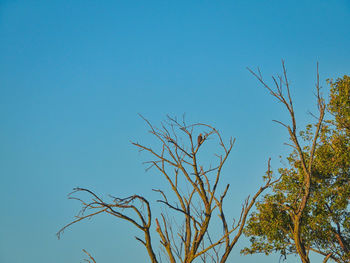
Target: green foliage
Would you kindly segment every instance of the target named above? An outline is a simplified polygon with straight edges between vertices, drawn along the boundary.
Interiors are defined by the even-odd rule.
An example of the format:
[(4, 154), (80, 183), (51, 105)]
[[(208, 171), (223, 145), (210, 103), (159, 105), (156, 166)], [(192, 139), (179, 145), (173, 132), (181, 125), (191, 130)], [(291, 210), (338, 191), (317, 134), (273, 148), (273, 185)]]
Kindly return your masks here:
[(329, 105), (329, 111), (334, 115), (335, 119), (335, 124), (338, 129), (345, 129), (349, 134), (350, 130), (350, 77), (345, 75), (343, 78), (339, 78), (334, 82), (331, 80), (327, 80), (331, 87), (331, 93)]
[[(325, 256), (332, 253), (330, 258), (337, 262), (350, 262), (350, 146), (350, 77), (346, 76), (335, 81), (329, 81), (330, 87), (330, 99), (327, 107), (333, 118), (323, 123), (313, 161), (310, 197), (302, 218), (301, 233), (301, 238), (306, 249), (319, 253)], [(282, 179), (273, 187), (270, 194), (265, 195), (263, 199), (256, 205), (257, 211), (250, 216), (245, 234), (250, 237), (251, 246), (242, 250), (243, 254), (260, 253), (269, 254), (273, 252), (278, 252), (285, 256), (296, 252), (295, 244), (293, 238), (293, 217), (300, 201), (300, 196), (303, 191), (304, 177), (299, 157), (296, 152), (292, 152), (287, 159), (290, 167), (278, 169)], [(304, 143), (303, 149), (306, 159), (310, 159), (307, 153), (313, 140), (313, 125), (308, 125), (304, 131), (300, 132), (300, 137)]]

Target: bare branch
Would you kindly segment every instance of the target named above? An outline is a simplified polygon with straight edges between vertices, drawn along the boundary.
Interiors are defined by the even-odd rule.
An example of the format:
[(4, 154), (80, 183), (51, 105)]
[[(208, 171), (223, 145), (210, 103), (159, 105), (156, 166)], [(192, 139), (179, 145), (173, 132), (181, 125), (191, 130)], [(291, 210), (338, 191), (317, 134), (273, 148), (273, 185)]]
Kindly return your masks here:
[(92, 254), (90, 254), (84, 249), (82, 249), (85, 254), (87, 254), (87, 255), (91, 260), (92, 261), (90, 262), (90, 260), (87, 260), (89, 263), (93, 262), (94, 263), (96, 263), (95, 259), (90, 255)]

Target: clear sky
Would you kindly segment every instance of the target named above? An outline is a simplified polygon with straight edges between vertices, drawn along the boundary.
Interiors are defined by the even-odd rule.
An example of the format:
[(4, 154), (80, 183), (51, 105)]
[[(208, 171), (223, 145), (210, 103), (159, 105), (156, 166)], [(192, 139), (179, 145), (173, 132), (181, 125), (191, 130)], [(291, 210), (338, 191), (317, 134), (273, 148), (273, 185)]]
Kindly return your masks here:
[[(74, 226), (58, 241), (55, 234), (59, 228), (73, 219), (79, 208), (77, 203), (66, 199), (66, 195), (75, 186), (88, 187), (99, 193), (125, 196), (136, 193), (155, 199), (150, 189), (163, 184), (162, 178), (155, 172), (145, 173), (142, 163), (148, 157), (136, 151), (129, 141), (150, 142), (144, 122), (136, 114), (141, 113), (156, 125), (168, 114), (180, 116), (185, 112), (189, 121), (207, 122), (216, 126), (226, 138), (233, 136), (238, 140), (225, 171), (224, 181), (232, 184), (229, 209), (237, 212), (243, 199), (260, 185), (268, 157), (273, 157), (273, 169), (280, 166), (278, 156), (287, 154), (289, 149), (283, 145), (287, 138), (286, 132), (270, 120), (275, 119), (286, 120), (286, 114), (258, 83), (245, 67), (260, 67), (266, 77), (279, 72), (281, 59), (285, 59), (291, 83), (299, 123), (304, 124), (310, 119), (306, 111), (315, 109), (313, 93), (317, 61), (319, 61), (322, 84), (328, 78), (336, 78), (350, 73), (350, 4), (349, 0), (267, 1), (87, 1), (32, 1), (0, 0), (0, 201), (0, 263), (79, 262), (85, 257), (80, 250), (84, 248), (93, 254), (99, 262), (145, 262), (146, 252), (132, 237), (137, 233), (129, 224), (106, 217), (100, 217)], [(240, 256), (237, 248), (232, 254), (230, 262), (278, 262), (278, 256)], [(293, 256), (287, 262), (299, 262)]]

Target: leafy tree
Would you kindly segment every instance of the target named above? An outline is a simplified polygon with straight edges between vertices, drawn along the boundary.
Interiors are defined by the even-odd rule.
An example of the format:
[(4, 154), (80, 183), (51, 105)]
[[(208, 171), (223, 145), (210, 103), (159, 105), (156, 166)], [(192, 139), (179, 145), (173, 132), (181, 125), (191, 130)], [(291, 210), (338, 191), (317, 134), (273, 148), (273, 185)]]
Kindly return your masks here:
[[(139, 229), (143, 237), (135, 237), (146, 249), (151, 263), (161, 262), (165, 258), (170, 262), (226, 262), (233, 248), (241, 236), (249, 213), (259, 195), (267, 188), (276, 182), (271, 180), (271, 173), (268, 171), (264, 184), (251, 199), (247, 198), (242, 206), (240, 218), (236, 221), (232, 221), (227, 218), (223, 204), (230, 185), (220, 188), (220, 180), (222, 169), (230, 154), (234, 144), (233, 138), (225, 144), (218, 130), (207, 124), (198, 123), (187, 125), (184, 121), (180, 122), (173, 118), (168, 117), (167, 122), (162, 124), (160, 129), (153, 126), (149, 121), (145, 119), (151, 133), (158, 143), (150, 147), (133, 141), (133, 145), (150, 156), (147, 169), (156, 169), (169, 188), (153, 190), (159, 193), (161, 198), (158, 202), (168, 209), (166, 213), (162, 213), (156, 219), (152, 217), (150, 202), (144, 197), (138, 194), (132, 195), (126, 198), (114, 197), (107, 202), (99, 195), (88, 189), (82, 188), (76, 188), (69, 198), (77, 200), (81, 203), (82, 209), (74, 221), (65, 226), (58, 232), (58, 237), (68, 227), (83, 220), (102, 214), (107, 214), (129, 222), (135, 227)], [(158, 235), (161, 249), (159, 253), (153, 248), (152, 237), (154, 233)], [(209, 228), (213, 225), (222, 224), (222, 232)], [(206, 160), (206, 156), (211, 152), (213, 167)], [(95, 259), (88, 252), (84, 251), (93, 263)], [(81, 196), (88, 196), (84, 200)]]
[[(309, 262), (308, 254), (311, 250), (324, 256), (324, 263), (330, 259), (336, 262), (350, 262), (350, 213), (349, 209), (350, 191), (350, 79), (347, 75), (334, 82), (330, 80), (330, 98), (327, 107), (328, 111), (332, 117), (324, 122), (322, 117), (323, 103), (318, 94), (317, 97), (320, 113), (316, 124), (309, 124), (305, 130), (299, 133), (299, 137), (291, 135), (293, 151), (287, 159), (289, 167), (278, 169), (282, 179), (273, 186), (271, 193), (265, 195), (263, 199), (256, 204), (258, 210), (251, 214), (244, 234), (250, 236), (251, 246), (242, 250), (242, 253), (262, 253), (269, 254), (273, 252), (278, 252), (285, 256), (289, 254), (298, 254), (303, 262)], [(296, 233), (296, 224), (300, 224), (299, 237)], [(301, 215), (300, 220), (296, 222), (297, 214)], [(305, 162), (309, 164), (306, 171), (304, 167)], [(298, 243), (303, 247), (300, 251)], [(317, 92), (320, 87), (317, 83)], [(288, 131), (292, 130), (287, 125)], [(301, 207), (304, 200), (305, 206)]]

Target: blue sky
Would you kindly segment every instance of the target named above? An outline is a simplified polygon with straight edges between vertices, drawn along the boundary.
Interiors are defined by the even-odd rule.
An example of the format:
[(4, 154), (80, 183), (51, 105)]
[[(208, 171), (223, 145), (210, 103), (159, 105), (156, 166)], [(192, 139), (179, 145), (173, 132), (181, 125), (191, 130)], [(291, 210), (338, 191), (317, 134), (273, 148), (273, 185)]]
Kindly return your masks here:
[[(74, 186), (88, 187), (99, 193), (125, 196), (136, 193), (141, 193), (153, 200), (152, 188), (163, 183), (161, 177), (154, 172), (145, 173), (142, 162), (148, 159), (130, 144), (130, 139), (146, 143), (150, 141), (145, 125), (136, 113), (140, 113), (157, 125), (168, 114), (180, 116), (185, 112), (189, 121), (211, 123), (221, 130), (225, 138), (235, 137), (237, 141), (223, 178), (231, 184), (231, 209), (237, 212), (242, 201), (260, 185), (268, 157), (272, 156), (274, 169), (280, 166), (278, 156), (287, 154), (290, 150), (282, 144), (288, 139), (286, 132), (270, 120), (275, 119), (286, 120), (287, 116), (280, 105), (273, 100), (246, 69), (260, 67), (266, 78), (281, 71), (281, 59), (285, 59), (292, 86), (298, 120), (302, 127), (310, 118), (306, 111), (315, 109), (313, 92), (317, 61), (320, 65), (320, 77), (324, 85), (327, 78), (336, 78), (350, 73), (350, 1), (296, 1), (111, 1), (0, 1), (0, 160), (1, 192), (0, 261), (8, 263), (37, 262), (80, 262), (84, 257), (81, 249), (85, 248), (93, 254), (99, 262), (145, 262), (146, 251), (129, 235), (136, 233), (129, 224), (106, 217), (102, 217), (74, 226), (58, 241), (55, 234), (59, 228), (70, 221), (79, 209), (79, 205), (65, 198)], [(230, 259), (240, 262), (278, 262), (278, 256), (253, 256), (241, 257), (237, 248)], [(297, 258), (291, 258), (286, 262), (298, 262)]]

